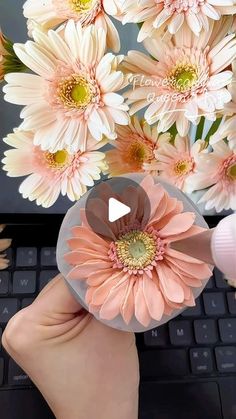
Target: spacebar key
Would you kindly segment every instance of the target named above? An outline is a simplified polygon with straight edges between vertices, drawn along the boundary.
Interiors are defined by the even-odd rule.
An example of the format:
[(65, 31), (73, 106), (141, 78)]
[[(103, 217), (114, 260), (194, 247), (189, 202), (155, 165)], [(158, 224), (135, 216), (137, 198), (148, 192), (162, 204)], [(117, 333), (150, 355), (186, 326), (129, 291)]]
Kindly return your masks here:
[(155, 377), (178, 376), (183, 376), (189, 374), (189, 369), (187, 355), (186, 351), (181, 349), (175, 349), (171, 350), (166, 350), (146, 351), (140, 354), (140, 371), (141, 377)]

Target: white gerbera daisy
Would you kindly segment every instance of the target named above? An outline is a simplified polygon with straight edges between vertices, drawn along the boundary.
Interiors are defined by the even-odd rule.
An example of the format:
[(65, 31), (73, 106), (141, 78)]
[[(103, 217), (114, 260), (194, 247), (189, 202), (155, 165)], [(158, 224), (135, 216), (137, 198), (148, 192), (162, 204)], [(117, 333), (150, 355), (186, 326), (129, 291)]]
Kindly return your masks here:
[(33, 33), (34, 41), (29, 41), (24, 44), (15, 44), (14, 49), (17, 55), (25, 65), (38, 75), (13, 73), (6, 76), (7, 85), (3, 89), (6, 94), (5, 100), (18, 105), (27, 105), (20, 114), (24, 121), (20, 128), (24, 130), (32, 130), (36, 132), (34, 140), (35, 145), (39, 145), (52, 153), (69, 147), (70, 151), (86, 150), (86, 144), (89, 132), (93, 138), (100, 142), (105, 135), (108, 139), (116, 139), (115, 124), (125, 125), (129, 124), (128, 108), (122, 96), (116, 93), (125, 86), (125, 78), (122, 72), (118, 71), (118, 67), (124, 56), (115, 56), (109, 52), (105, 55), (106, 47), (106, 34), (102, 28), (97, 29), (93, 26), (82, 29), (80, 25), (71, 20), (67, 24), (62, 34), (51, 30), (46, 34), (38, 28)]
[(70, 19), (80, 22), (83, 27), (93, 24), (98, 27), (102, 27), (107, 35), (107, 46), (117, 52), (120, 50), (120, 41), (118, 32), (108, 15), (116, 17), (120, 16), (120, 8), (121, 0), (27, 0), (23, 6), (24, 12), (24, 16), (29, 19), (28, 25), (30, 28), (32, 20), (40, 24), (45, 28), (50, 29), (54, 28), (58, 25)]
[(174, 34), (186, 23), (196, 36), (203, 30), (209, 31), (209, 22), (212, 20), (218, 21), (225, 15), (231, 15), (236, 13), (236, 0), (149, 0), (124, 0), (123, 5), (124, 23), (132, 22), (136, 23), (140, 22), (144, 22), (140, 31), (138, 39), (141, 43), (147, 36), (151, 36), (154, 30), (158, 30), (163, 32), (167, 28), (170, 33)]
[[(158, 123), (158, 132), (166, 132), (175, 122), (180, 136), (185, 137), (189, 130), (190, 122), (197, 124), (202, 116), (214, 121), (218, 112), (224, 109), (225, 104), (231, 101), (231, 93), (225, 88), (232, 80), (233, 73), (228, 68), (236, 56), (236, 39), (234, 34), (225, 36), (225, 28), (212, 23), (211, 28), (207, 34), (203, 32), (197, 39), (188, 28), (181, 28), (176, 35), (166, 41), (158, 39), (149, 39), (145, 41), (145, 46), (149, 52), (156, 60), (138, 51), (130, 51), (124, 62), (124, 66), (127, 72), (131, 72), (128, 78), (132, 87), (126, 94), (130, 104), (132, 104), (131, 115), (146, 107), (145, 118), (148, 124)], [(222, 35), (219, 42), (218, 32)]]
[(4, 164), (3, 170), (7, 171), (8, 176), (15, 177), (27, 176), (20, 186), (20, 193), (31, 201), (36, 201), (37, 205), (41, 205), (46, 208), (52, 206), (56, 201), (60, 194), (67, 197), (72, 201), (77, 201), (87, 190), (87, 186), (94, 186), (94, 180), (99, 180), (102, 172), (107, 168), (104, 159), (106, 155), (95, 150), (102, 145), (91, 139), (88, 140), (88, 149), (84, 152), (79, 151), (70, 155), (66, 148), (53, 153), (46, 151), (42, 151), (40, 147), (34, 145), (34, 133), (30, 131), (25, 131), (15, 130), (14, 133), (8, 135), (3, 141), (14, 148), (5, 152), (5, 157), (2, 161)]

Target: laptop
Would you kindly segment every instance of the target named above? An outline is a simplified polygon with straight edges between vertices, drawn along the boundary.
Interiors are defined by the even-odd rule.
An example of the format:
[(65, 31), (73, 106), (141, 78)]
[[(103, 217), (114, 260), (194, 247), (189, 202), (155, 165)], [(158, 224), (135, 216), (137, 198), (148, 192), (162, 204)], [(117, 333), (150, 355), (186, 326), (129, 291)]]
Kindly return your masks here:
[[(139, 354), (141, 379), (139, 419), (236, 419), (236, 307), (235, 290), (230, 288), (219, 271), (215, 270), (213, 275), (203, 293), (197, 301), (196, 307), (186, 310), (182, 315), (159, 328), (137, 335), (137, 345)], [(61, 198), (51, 209), (45, 210), (21, 198), (17, 191), (21, 180), (7, 178), (4, 172), (0, 169), (0, 223), (8, 223), (4, 236), (13, 238), (12, 247), (7, 251), (10, 262), (9, 269), (0, 272), (0, 338), (9, 320), (18, 310), (31, 304), (40, 291), (57, 273), (55, 250), (58, 233), (64, 214), (71, 205), (69, 201)], [(0, 346), (0, 419), (49, 419), (55, 418), (43, 398), (28, 377)], [(9, 30), (8, 35), (19, 42), (26, 38), (25, 22), (21, 15), (22, 0), (9, 0), (0, 5), (0, 22), (2, 27)], [(2, 138), (20, 123), (17, 107), (3, 102), (0, 94), (0, 137)], [(127, 43), (133, 41), (136, 48), (136, 33), (132, 37), (130, 32), (136, 29), (134, 25), (122, 29), (123, 44), (130, 50), (133, 46)], [(205, 218), (211, 228), (220, 221), (221, 217), (209, 216)], [(0, 141), (0, 153), (1, 157), (6, 146)]]

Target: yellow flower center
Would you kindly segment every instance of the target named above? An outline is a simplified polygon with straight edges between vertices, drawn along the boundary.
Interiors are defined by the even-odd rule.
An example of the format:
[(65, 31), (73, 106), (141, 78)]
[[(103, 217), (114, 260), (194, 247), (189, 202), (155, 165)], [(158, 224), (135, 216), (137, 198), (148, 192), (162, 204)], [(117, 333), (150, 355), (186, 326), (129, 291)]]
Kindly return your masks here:
[(70, 108), (86, 108), (91, 102), (94, 96), (93, 93), (93, 86), (83, 77), (77, 75), (73, 75), (67, 79), (65, 79), (59, 83), (58, 90), (58, 97), (65, 107)]
[(191, 161), (183, 160), (177, 162), (174, 168), (175, 173), (180, 176), (183, 175), (185, 175), (192, 171), (193, 167), (193, 163)]
[(167, 80), (168, 80), (171, 87), (180, 92), (185, 92), (192, 88), (198, 79), (198, 72), (197, 67), (190, 64), (178, 64), (177, 66), (173, 68), (171, 72), (169, 74)]
[(125, 160), (129, 163), (136, 163), (139, 168), (142, 168), (142, 166), (144, 162), (148, 162), (154, 157), (153, 152), (151, 146), (140, 141), (135, 141), (130, 144), (130, 145), (126, 151), (125, 149)]
[(236, 164), (232, 164), (234, 165), (230, 166), (227, 173), (229, 178), (231, 179), (235, 181), (236, 181)]
[(85, 12), (91, 10), (93, 6), (94, 2), (94, 0), (69, 0), (70, 5), (74, 11), (79, 13), (81, 12)]
[(55, 153), (51, 153), (47, 152), (45, 154), (46, 160), (50, 168), (57, 168), (57, 169), (65, 167), (68, 164), (69, 160), (69, 153), (65, 150), (60, 150)]
[(156, 252), (156, 243), (153, 237), (149, 233), (140, 231), (133, 231), (123, 235), (115, 244), (116, 248), (117, 255), (121, 263), (125, 266), (130, 269), (142, 269), (148, 266), (152, 263), (155, 258)]

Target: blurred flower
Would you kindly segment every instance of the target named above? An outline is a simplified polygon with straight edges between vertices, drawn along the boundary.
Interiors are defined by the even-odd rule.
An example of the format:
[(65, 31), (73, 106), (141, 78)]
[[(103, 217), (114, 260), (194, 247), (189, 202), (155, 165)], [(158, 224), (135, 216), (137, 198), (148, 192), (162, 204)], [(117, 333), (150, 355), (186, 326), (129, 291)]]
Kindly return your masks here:
[(160, 29), (164, 30), (168, 29), (171, 34), (175, 34), (185, 23), (197, 37), (202, 30), (209, 31), (210, 20), (218, 20), (224, 15), (231, 15), (236, 13), (236, 7), (235, 0), (230, 0), (226, 2), (223, 0), (204, 0), (206, 1), (198, 0), (144, 0), (140, 1), (134, 0), (124, 0), (122, 9), (124, 16), (123, 23), (133, 22), (134, 23), (144, 22), (140, 31), (138, 40), (141, 42), (148, 36), (152, 35), (153, 29)]
[(218, 25), (214, 26), (212, 22), (208, 33), (202, 32), (199, 37), (194, 36), (190, 30), (181, 28), (176, 36), (172, 37), (168, 42), (158, 39), (149, 39), (144, 43), (149, 52), (158, 62), (142, 53), (137, 51), (130, 51), (123, 64), (126, 71), (130, 73), (128, 79), (133, 86), (125, 95), (133, 105), (131, 109), (131, 115), (143, 108), (148, 106), (144, 116), (149, 125), (158, 121), (158, 132), (166, 132), (175, 122), (179, 134), (183, 137), (187, 135), (191, 121), (195, 124), (199, 123), (200, 116), (204, 115), (207, 119), (214, 120), (218, 111), (224, 109), (224, 105), (231, 101), (231, 96), (226, 87), (232, 80), (232, 72), (227, 69), (236, 56), (236, 39), (234, 35), (227, 36), (215, 45), (218, 32), (224, 33), (225, 29)]
[(71, 155), (65, 148), (54, 153), (41, 150), (40, 147), (34, 145), (34, 133), (30, 132), (15, 130), (15, 132), (9, 135), (3, 141), (14, 148), (5, 152), (4, 165), (3, 169), (7, 172), (8, 176), (13, 177), (28, 176), (22, 183), (19, 190), (23, 197), (32, 201), (36, 200), (37, 205), (41, 205), (46, 208), (53, 205), (61, 194), (68, 197), (72, 201), (77, 201), (87, 190), (87, 186), (94, 186), (94, 180), (100, 180), (101, 171), (106, 169), (104, 158), (104, 154), (95, 150), (102, 145), (90, 138), (87, 145), (88, 149), (84, 152), (79, 151)]
[(14, 71), (17, 72), (25, 70), (25, 66), (20, 61), (16, 55), (13, 49), (13, 45), (11, 41), (5, 37), (0, 28), (0, 83), (4, 78), (5, 74), (9, 73)]
[(104, 55), (106, 50), (106, 35), (103, 29), (90, 26), (85, 29), (71, 20), (67, 23), (63, 35), (51, 30), (46, 34), (39, 29), (34, 30), (34, 41), (29, 41), (24, 44), (15, 44), (14, 49), (16, 53), (25, 64), (38, 75), (28, 74), (9, 74), (5, 77), (8, 83), (3, 89), (6, 94), (5, 100), (18, 105), (27, 105), (20, 114), (24, 121), (20, 128), (24, 130), (35, 130), (34, 144), (53, 153), (68, 147), (71, 152), (85, 151), (89, 132), (97, 141), (101, 141), (104, 135), (109, 139), (116, 139), (115, 124), (125, 125), (129, 123), (128, 107), (124, 102), (123, 97), (115, 92), (123, 88), (126, 82), (124, 75), (117, 69), (124, 56), (115, 56), (110, 53)]
[[(11, 244), (11, 240), (9, 239), (0, 239), (0, 270), (6, 269), (8, 267), (9, 261), (6, 257), (7, 256), (3, 253)], [(3, 231), (5, 226), (0, 224), (0, 233)]]
[[(68, 275), (68, 279), (86, 281), (87, 286), (86, 301), (91, 312), (98, 312), (101, 319), (111, 320), (120, 314), (128, 325), (134, 315), (138, 322), (147, 327), (153, 319), (160, 321), (164, 314), (170, 315), (174, 310), (195, 305), (192, 289), (202, 286), (202, 281), (212, 275), (208, 265), (172, 249), (171, 243), (184, 237), (189, 237), (204, 230), (194, 224), (195, 214), (190, 212), (183, 213), (183, 204), (175, 198), (171, 198), (160, 184), (155, 184), (152, 176), (147, 176), (141, 183), (142, 188), (146, 191), (151, 205), (151, 215), (147, 223), (145, 221), (149, 215), (143, 201), (144, 197), (140, 190), (130, 186), (128, 191), (124, 191), (125, 196), (130, 202), (132, 209), (130, 214), (113, 223), (108, 223), (106, 213), (107, 200), (104, 196), (102, 187), (100, 198), (93, 205), (94, 214), (97, 214), (97, 205), (103, 204), (104, 210), (100, 221), (110, 232), (111, 239), (104, 238), (91, 230), (81, 212), (82, 226), (72, 227), (72, 237), (68, 242), (70, 251), (64, 258), (73, 268)], [(106, 185), (106, 192), (109, 192), (109, 185)], [(121, 196), (117, 198), (122, 200)]]
[(117, 53), (120, 49), (120, 41), (118, 32), (108, 15), (119, 16), (120, 12), (120, 6), (121, 0), (27, 0), (23, 6), (24, 12), (24, 16), (29, 19), (29, 28), (33, 25), (30, 23), (32, 20), (37, 22), (46, 28), (51, 29), (64, 22), (70, 19), (80, 22), (83, 27), (94, 24), (97, 28), (102, 27), (107, 35), (107, 47), (112, 49)]
[(183, 191), (188, 193), (188, 186), (186, 180), (195, 172), (196, 166), (196, 162), (199, 154), (205, 147), (205, 142), (200, 140), (196, 142), (191, 146), (191, 141), (189, 137), (182, 138), (178, 134), (175, 138), (174, 143), (172, 144), (168, 142), (163, 143), (160, 147), (155, 153), (156, 161), (153, 165), (153, 169), (158, 169), (160, 177), (164, 179), (173, 184)]
[(139, 172), (151, 172), (155, 174), (151, 168), (152, 161), (155, 160), (155, 152), (163, 141), (168, 141), (171, 137), (169, 133), (159, 135), (156, 127), (150, 127), (144, 120), (140, 121), (135, 115), (131, 120), (129, 126), (117, 128), (117, 138), (113, 145), (116, 149), (109, 150), (106, 154), (106, 158), (109, 168), (109, 172), (111, 176), (118, 176), (126, 173)]
[(199, 190), (209, 188), (209, 189), (202, 197), (198, 203), (206, 202), (205, 209), (207, 210), (215, 208), (219, 213), (223, 210), (230, 210), (228, 209), (236, 210), (236, 152), (230, 149), (225, 141), (222, 140), (212, 145), (213, 149), (213, 152), (206, 153), (202, 153), (199, 155), (197, 167), (197, 173), (189, 177), (187, 181), (192, 190)]

